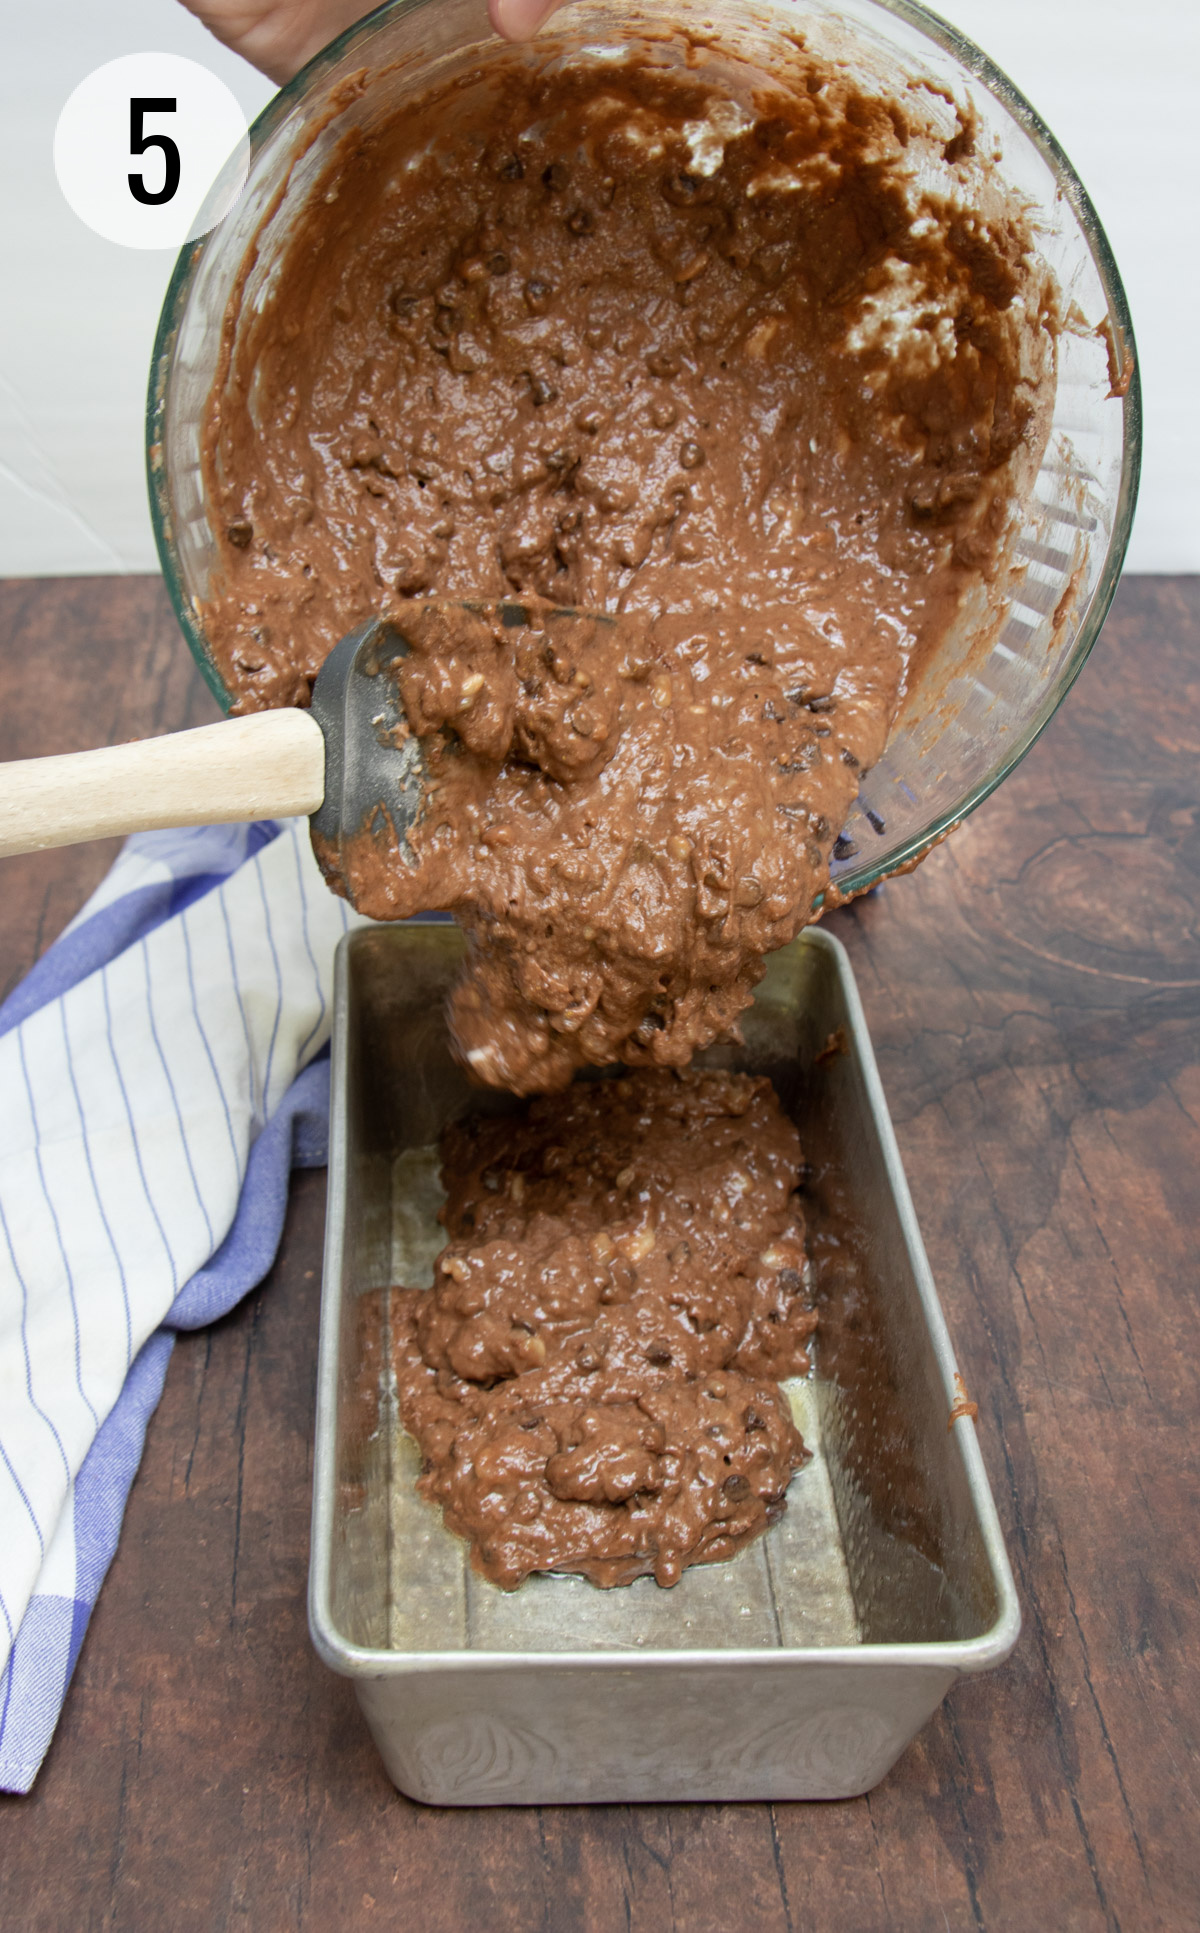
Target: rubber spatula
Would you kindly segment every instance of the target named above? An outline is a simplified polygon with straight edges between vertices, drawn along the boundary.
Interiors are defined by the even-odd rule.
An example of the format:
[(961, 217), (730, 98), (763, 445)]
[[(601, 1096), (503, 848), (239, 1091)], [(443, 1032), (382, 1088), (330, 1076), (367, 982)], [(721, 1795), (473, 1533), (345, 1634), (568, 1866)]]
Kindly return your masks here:
[[(375, 619), (345, 636), (329, 655), (316, 680), (310, 710), (280, 707), (179, 733), (107, 748), (0, 765), (0, 856), (155, 828), (307, 815), (335, 865), (343, 842), (370, 826), (382, 807), (395, 840), (402, 840), (422, 812), (426, 771), (421, 741), (408, 730), (396, 674), (408, 652), (401, 620)], [(553, 618), (557, 634), (584, 615), (563, 609), (532, 611), (517, 601), (422, 602), (421, 608), (465, 612), (510, 629)]]

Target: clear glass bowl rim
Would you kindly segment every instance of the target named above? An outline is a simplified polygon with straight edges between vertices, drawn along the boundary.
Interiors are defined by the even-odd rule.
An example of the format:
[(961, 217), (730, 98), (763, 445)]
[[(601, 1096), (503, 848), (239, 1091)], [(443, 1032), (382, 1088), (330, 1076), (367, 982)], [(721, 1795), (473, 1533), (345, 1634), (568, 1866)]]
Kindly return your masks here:
[[(969, 38), (917, 0), (866, 0), (866, 4), (911, 26), (951, 56), (1005, 108), (1049, 166), (1088, 243), (1104, 291), (1116, 345), (1133, 371), (1123, 400), (1122, 468), (1112, 529), (1101, 574), (1073, 644), (1042, 705), (1000, 759), (966, 795), (881, 859), (839, 872), (836, 889), (839, 902), (858, 895), (921, 856), (989, 796), (1031, 749), (1073, 684), (1098, 637), (1115, 595), (1131, 532), (1141, 470), (1142, 420), (1140, 369), (1129, 306), (1109, 241), (1091, 198), (1064, 151), (1036, 110), (1005, 73)], [(197, 664), (223, 711), (232, 703), (184, 585), (175, 544), (162, 446), (167, 372), (174, 339), (203, 256), (219, 229), (180, 250), (165, 295), (153, 347), (146, 411), (147, 480), (154, 537), (171, 605)], [(389, 18), (431, 5), (434, 0), (385, 0), (319, 51), (267, 104), (250, 129), (251, 164), (303, 96), (320, 85), (325, 77)]]

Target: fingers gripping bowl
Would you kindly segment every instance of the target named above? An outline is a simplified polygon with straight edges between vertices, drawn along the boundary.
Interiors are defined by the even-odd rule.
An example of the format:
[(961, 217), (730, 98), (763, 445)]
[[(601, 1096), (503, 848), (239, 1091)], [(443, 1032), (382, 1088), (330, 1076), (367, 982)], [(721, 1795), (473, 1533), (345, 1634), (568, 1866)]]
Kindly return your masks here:
[[(906, 695), (885, 749), (863, 781), (829, 868), (833, 894), (848, 897), (912, 861), (989, 794), (1032, 744), (1071, 684), (1099, 632), (1119, 575), (1134, 508), (1140, 456), (1140, 400), (1129, 313), (1104, 234), (1079, 180), (1034, 111), (976, 49), (918, 7), (853, 0), (839, 7), (722, 5), (715, 35), (768, 74), (798, 29), (816, 51), (869, 70), (920, 77), (930, 101), (945, 93), (946, 140), (953, 143), (964, 112), (1003, 180), (1033, 206), (1037, 247), (1058, 283), (1066, 325), (1057, 340), (1057, 382), (1044, 447), (1006, 542), (1006, 569), (974, 609), (966, 604)], [(241, 301), (245, 317), (261, 306), (315, 186), (346, 129), (393, 121), (403, 102), (438, 76), (469, 75), (494, 56), (498, 44), (483, 39), (473, 0), (438, 5), (400, 0), (340, 37), (277, 97), (256, 124), (247, 190), (229, 218), (179, 257), (163, 310), (151, 373), (147, 441), (152, 513), (167, 586), (189, 645), (221, 704), (232, 702), (203, 621), (219, 571), (218, 517), (206, 481), (201, 445), (206, 411), (219, 371), (223, 322), (253, 241), (258, 252)], [(643, 32), (669, 45), (660, 20), (602, 6), (569, 7), (554, 25), (553, 47), (597, 61)], [(684, 7), (671, 18), (712, 32), (707, 14)], [(545, 59), (540, 42), (527, 58)]]

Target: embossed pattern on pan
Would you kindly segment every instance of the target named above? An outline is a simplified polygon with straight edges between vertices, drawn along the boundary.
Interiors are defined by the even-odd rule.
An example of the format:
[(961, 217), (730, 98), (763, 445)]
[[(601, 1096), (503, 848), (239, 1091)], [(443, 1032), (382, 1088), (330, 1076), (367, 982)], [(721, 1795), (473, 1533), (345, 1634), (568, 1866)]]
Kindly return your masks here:
[(386, 1288), (400, 1276), (427, 1280), (439, 1241), (434, 1144), (445, 1122), (470, 1108), (507, 1109), (508, 1097), (472, 1090), (451, 1057), (440, 1011), (462, 955), (456, 928), (417, 923), (351, 934), (340, 952), (334, 1031), (334, 1103), (317, 1433), (310, 1622), (318, 1651), (334, 1669), (351, 1676), (391, 1777), (411, 1796), (442, 1804), (833, 1797), (865, 1791), (880, 1779), (961, 1671), (984, 1669), (1008, 1655), (1020, 1624), (1013, 1585), (969, 1416), (950, 1418), (962, 1388), (925, 1262), (848, 965), (837, 941), (813, 929), (773, 958), (739, 1048), (712, 1049), (702, 1060), (769, 1074), (800, 1130), (808, 1163), (816, 1293), (821, 1319), (814, 1377), (788, 1390), (813, 1461), (793, 1480), (784, 1519), (730, 1563), (693, 1569), (669, 1592), (648, 1581), (605, 1593), (576, 1578), (538, 1577), (506, 1595), (469, 1570), (466, 1547), (414, 1493), (415, 1449), (397, 1424), (386, 1381)]

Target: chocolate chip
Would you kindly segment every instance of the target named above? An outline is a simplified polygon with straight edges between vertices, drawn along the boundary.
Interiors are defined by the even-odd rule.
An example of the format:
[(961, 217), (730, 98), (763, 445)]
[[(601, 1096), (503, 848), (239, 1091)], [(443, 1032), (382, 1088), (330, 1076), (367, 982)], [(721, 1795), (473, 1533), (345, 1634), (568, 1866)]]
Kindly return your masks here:
[(543, 183), (549, 192), (554, 193), (562, 192), (569, 179), (569, 172), (565, 164), (559, 161), (555, 161), (548, 165), (543, 172), (542, 177)]
[(495, 277), (503, 277), (509, 273), (511, 265), (509, 256), (504, 251), (496, 251), (487, 258), (487, 267), (490, 274)]
[(827, 713), (835, 709), (836, 701), (831, 695), (822, 695), (806, 699), (807, 709), (813, 713)]
[(790, 124), (780, 117), (770, 117), (757, 123), (754, 129), (754, 139), (757, 145), (770, 152), (779, 147), (785, 139), (790, 130)]
[(682, 170), (668, 175), (662, 183), (662, 192), (665, 198), (675, 205), (689, 205), (694, 202), (700, 190), (701, 184), (698, 178)]
[(646, 1350), (646, 1359), (649, 1363), (660, 1366), (669, 1365), (672, 1360), (671, 1351), (661, 1344), (653, 1344)]
[(841, 833), (834, 844), (832, 857), (836, 861), (844, 861), (857, 855), (859, 850), (857, 845), (847, 834)]
[(495, 164), (494, 171), (499, 178), (508, 181), (518, 181), (524, 178), (524, 166), (518, 157), (514, 154), (505, 154)]
[(529, 378), (531, 399), (535, 407), (540, 407), (557, 400), (559, 391), (539, 376), (530, 374)]
[(876, 834), (881, 835), (886, 831), (886, 823), (882, 816), (870, 808), (865, 808), (865, 815)]
[(228, 541), (237, 548), (244, 549), (248, 547), (252, 540), (253, 534), (252, 524), (245, 520), (238, 520), (228, 525), (226, 534)]
[(732, 1501), (741, 1501), (751, 1494), (751, 1484), (745, 1475), (734, 1473), (725, 1479), (722, 1486), (723, 1492)]
[(760, 1432), (767, 1430), (767, 1421), (752, 1407), (748, 1407), (744, 1415), (744, 1426), (746, 1433)]
[(690, 470), (701, 467), (705, 461), (705, 452), (699, 443), (691, 439), (686, 439), (680, 447), (680, 462), (683, 468)]

